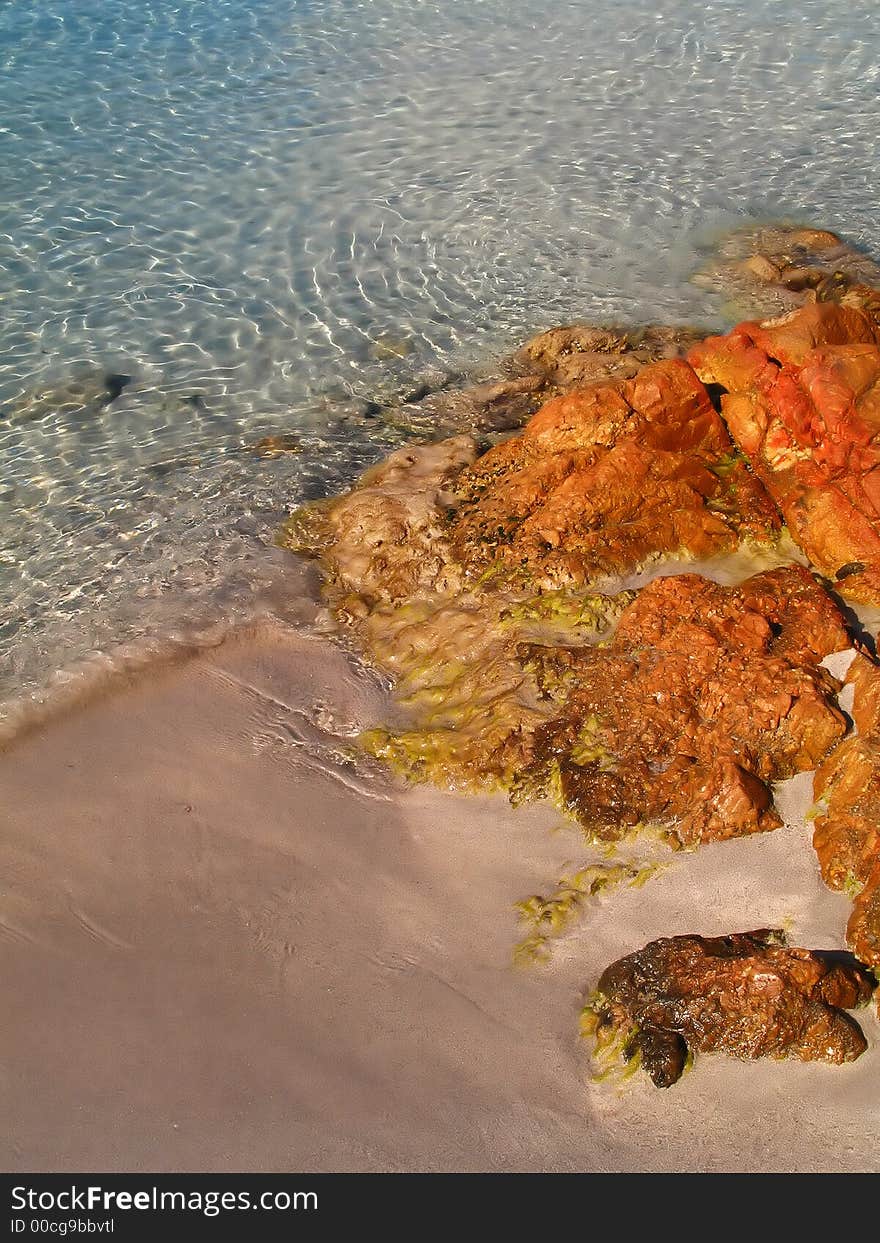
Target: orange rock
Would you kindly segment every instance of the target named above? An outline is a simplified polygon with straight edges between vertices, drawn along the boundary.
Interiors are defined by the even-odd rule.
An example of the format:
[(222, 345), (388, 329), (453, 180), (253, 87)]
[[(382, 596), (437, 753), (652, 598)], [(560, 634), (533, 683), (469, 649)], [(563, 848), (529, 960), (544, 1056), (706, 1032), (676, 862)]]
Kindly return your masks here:
[(814, 786), (817, 797), (828, 797), (828, 811), (816, 820), (813, 840), (823, 877), (830, 888), (857, 892), (866, 884), (873, 867), (880, 856), (880, 744), (869, 739), (852, 737), (843, 742), (817, 770)]
[(871, 660), (860, 654), (853, 660), (846, 677), (846, 682), (854, 687), (854, 695), (852, 715), (860, 735), (869, 736), (876, 731), (880, 732), (880, 668)]
[(853, 911), (847, 926), (847, 940), (853, 952), (860, 961), (870, 966), (876, 975), (880, 975), (880, 859), (875, 865), (864, 887), (854, 903)]
[(560, 716), (536, 731), (526, 785), (558, 782), (566, 806), (597, 838), (618, 839), (632, 826), (652, 823), (666, 828), (683, 844), (696, 844), (774, 828), (779, 824), (767, 783), (813, 768), (846, 730), (846, 721), (833, 699), (838, 683), (818, 664), (825, 656), (848, 645), (842, 618), (828, 596), (802, 567), (788, 567), (755, 576), (740, 587), (726, 588), (693, 574), (654, 579), (622, 614), (615, 636), (606, 648), (530, 649), (528, 654), (546, 694), (560, 699)]
[(852, 715), (859, 733), (841, 743), (815, 773), (814, 793), (826, 803), (824, 814), (817, 819), (813, 839), (824, 881), (832, 888), (845, 890), (856, 899), (847, 930), (847, 939), (856, 956), (876, 971), (880, 968), (880, 666), (859, 654), (850, 667), (846, 681), (854, 687)]
[(528, 341), (512, 359), (515, 367), (540, 374), (548, 390), (547, 396), (596, 382), (632, 378), (646, 363), (682, 355), (702, 334), (693, 328), (652, 325), (632, 329), (606, 328), (583, 324), (576, 324), (551, 328)]
[(855, 600), (880, 604), (880, 330), (868, 315), (855, 308), (819, 302), (774, 322), (741, 325), (725, 337), (710, 338), (694, 347), (688, 356), (699, 378), (723, 391), (721, 406), (730, 431), (781, 510), (791, 532), (818, 569), (839, 583), (841, 593)]
[(472, 573), (505, 572), (544, 588), (581, 584), (603, 575), (628, 573), (659, 555), (707, 556), (735, 549), (744, 537), (767, 541), (778, 528), (778, 515), (761, 486), (737, 453), (703, 386), (685, 361), (672, 359), (645, 366), (632, 381), (593, 385), (549, 401), (530, 421), (520, 436), (489, 451), (459, 477), (454, 488), (460, 503), (451, 538), (457, 556)]
[(792, 246), (803, 248), (808, 251), (820, 253), (827, 250), (831, 250), (842, 245), (840, 238), (832, 232), (808, 227), (793, 230), (788, 238)]
[[(876, 325), (861, 310), (829, 302), (811, 304), (792, 314), (752, 326), (751, 335), (756, 345), (770, 357), (785, 365), (802, 366), (810, 352), (820, 346), (862, 344), (876, 345), (880, 339)], [(740, 329), (748, 329), (748, 325), (740, 325)]]

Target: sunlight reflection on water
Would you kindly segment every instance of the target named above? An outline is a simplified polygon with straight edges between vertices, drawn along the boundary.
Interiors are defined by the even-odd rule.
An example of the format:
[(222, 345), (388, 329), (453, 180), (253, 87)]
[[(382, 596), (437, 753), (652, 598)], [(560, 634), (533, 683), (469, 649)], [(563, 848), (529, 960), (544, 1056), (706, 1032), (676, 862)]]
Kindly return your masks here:
[[(13, 0), (0, 9), (0, 161), (6, 186), (0, 205), (0, 610), (1, 691), (39, 684), (53, 668), (114, 641), (213, 618), (246, 616), (260, 587), (278, 571), (264, 546), (281, 515), (300, 500), (336, 488), (395, 442), (395, 435), (363, 416), (363, 401), (400, 392), (421, 374), (483, 363), (537, 327), (574, 318), (719, 322), (719, 305), (686, 279), (715, 231), (746, 218), (800, 218), (834, 228), (864, 246), (874, 242), (880, 60), (872, 5), (763, 0), (705, 5), (675, 0), (660, 12), (645, 0), (448, 0), (443, 4), (379, 0), (192, 0)], [(260, 435), (296, 431), (301, 452), (264, 460), (247, 449)], [(105, 404), (104, 375), (131, 377), (115, 401)]]

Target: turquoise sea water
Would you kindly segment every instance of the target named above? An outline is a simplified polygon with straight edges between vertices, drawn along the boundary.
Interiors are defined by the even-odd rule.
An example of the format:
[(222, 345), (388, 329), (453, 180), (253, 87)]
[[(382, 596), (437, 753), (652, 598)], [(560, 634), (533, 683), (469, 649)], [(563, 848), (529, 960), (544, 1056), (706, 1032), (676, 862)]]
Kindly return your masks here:
[[(120, 641), (248, 616), (280, 571), (267, 541), (278, 520), (299, 501), (339, 486), (395, 440), (363, 411), (363, 401), (400, 394), (419, 377), (484, 364), (533, 329), (572, 318), (719, 322), (720, 307), (687, 279), (716, 231), (752, 219), (796, 218), (830, 227), (877, 250), (880, 45), (874, 5), (864, 0), (742, 0), (732, 3), (560, 0), (311, 0), (4, 0), (0, 15), (0, 697), (42, 685), (55, 669)], [(267, 461), (247, 447), (271, 431), (298, 434), (301, 452)], [(130, 377), (114, 401), (102, 397), (107, 372)]]

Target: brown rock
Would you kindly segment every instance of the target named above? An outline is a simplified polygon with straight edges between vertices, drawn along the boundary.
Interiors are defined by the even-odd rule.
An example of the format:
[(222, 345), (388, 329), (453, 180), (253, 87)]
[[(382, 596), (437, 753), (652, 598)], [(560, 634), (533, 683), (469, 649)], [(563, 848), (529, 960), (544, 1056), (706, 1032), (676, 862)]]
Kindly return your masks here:
[(876, 972), (880, 971), (880, 782), (880, 667), (863, 655), (857, 655), (850, 668), (846, 681), (854, 687), (852, 715), (859, 733), (841, 743), (818, 769), (814, 780), (814, 795), (824, 803), (824, 812), (816, 821), (813, 839), (824, 881), (832, 888), (846, 891), (855, 901), (846, 936), (855, 955)]
[(875, 975), (880, 976), (880, 859), (872, 870), (864, 887), (854, 902), (853, 910), (847, 925), (847, 941), (857, 958), (871, 967)]
[(338, 593), (355, 593), (367, 607), (376, 602), (404, 599), (423, 591), (444, 590), (461, 576), (449, 550), (444, 521), (444, 494), (451, 481), (477, 455), (473, 439), (463, 436), (434, 445), (401, 449), (363, 475), (357, 487), (322, 511), (325, 564)]
[(547, 398), (544, 376), (534, 374), (475, 384), (461, 388), (443, 388), (385, 411), (386, 421), (405, 426), (411, 431), (433, 436), (448, 435), (454, 432), (481, 433), (507, 432), (521, 428)]
[(640, 1055), (641, 1065), (658, 1087), (669, 1087), (682, 1075), (688, 1053), (724, 1052), (745, 1060), (770, 1057), (841, 1064), (858, 1058), (868, 1045), (857, 1023), (843, 1011), (865, 1004), (870, 997), (872, 981), (857, 964), (815, 951), (788, 947), (782, 931), (761, 930), (712, 938), (690, 935), (659, 939), (608, 967), (600, 978), (598, 990), (585, 1011), (586, 1029), (595, 1031), (598, 1048), (618, 1050), (625, 1061)]
[(767, 256), (758, 254), (750, 257), (742, 263), (742, 269), (763, 283), (772, 284), (778, 282), (780, 275), (780, 269)]
[(829, 231), (811, 228), (798, 228), (791, 231), (789, 238), (790, 244), (795, 247), (801, 247), (806, 250), (816, 253), (835, 250), (844, 245), (837, 235)]
[(817, 770), (814, 787), (817, 797), (829, 797), (829, 810), (816, 820), (813, 841), (825, 882), (833, 889), (857, 893), (863, 888), (880, 853), (880, 744), (854, 736), (845, 740)]
[(860, 653), (854, 659), (847, 673), (846, 682), (854, 687), (852, 715), (859, 734), (869, 738), (874, 732), (880, 733), (880, 667), (872, 660)]
[(514, 366), (542, 375), (549, 396), (606, 380), (622, 380), (632, 378), (647, 363), (680, 356), (702, 334), (689, 327), (674, 328), (651, 325), (628, 330), (579, 324), (553, 328), (531, 339), (513, 358)]
[(791, 265), (783, 268), (779, 273), (777, 279), (783, 288), (796, 292), (800, 292), (817, 287), (823, 280), (823, 273), (817, 269), (799, 266)]
[(252, 446), (253, 452), (262, 457), (274, 457), (286, 454), (300, 454), (303, 449), (298, 437), (294, 434), (277, 434), (263, 437)]
[(609, 329), (583, 324), (576, 324), (553, 328), (530, 339), (514, 357), (515, 361), (546, 374), (553, 372), (563, 358), (579, 353), (610, 355), (619, 355), (626, 352), (628, 345), (627, 333), (623, 330)]

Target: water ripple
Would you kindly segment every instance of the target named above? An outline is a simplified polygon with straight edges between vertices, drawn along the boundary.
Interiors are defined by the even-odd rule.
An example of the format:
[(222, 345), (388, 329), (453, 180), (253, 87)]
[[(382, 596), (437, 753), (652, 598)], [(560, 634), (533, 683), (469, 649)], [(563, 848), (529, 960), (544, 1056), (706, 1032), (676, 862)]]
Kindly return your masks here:
[[(359, 400), (405, 387), (427, 369), (458, 369), (485, 360), (534, 328), (575, 317), (720, 321), (718, 304), (686, 281), (700, 246), (723, 225), (752, 218), (809, 218), (866, 245), (875, 244), (879, 58), (874, 9), (866, 0), (750, 0), (720, 3), (565, 0), (321, 0), (8, 0), (0, 9), (0, 310), (0, 653), (8, 658), (0, 690), (37, 684), (62, 662), (105, 644), (214, 612), (241, 613), (265, 576), (265, 540), (282, 513), (300, 499), (340, 485), (394, 440), (357, 414)], [(261, 460), (247, 449), (260, 434), (298, 432), (300, 454)], [(106, 401), (106, 374), (131, 377), (116, 400)]]

